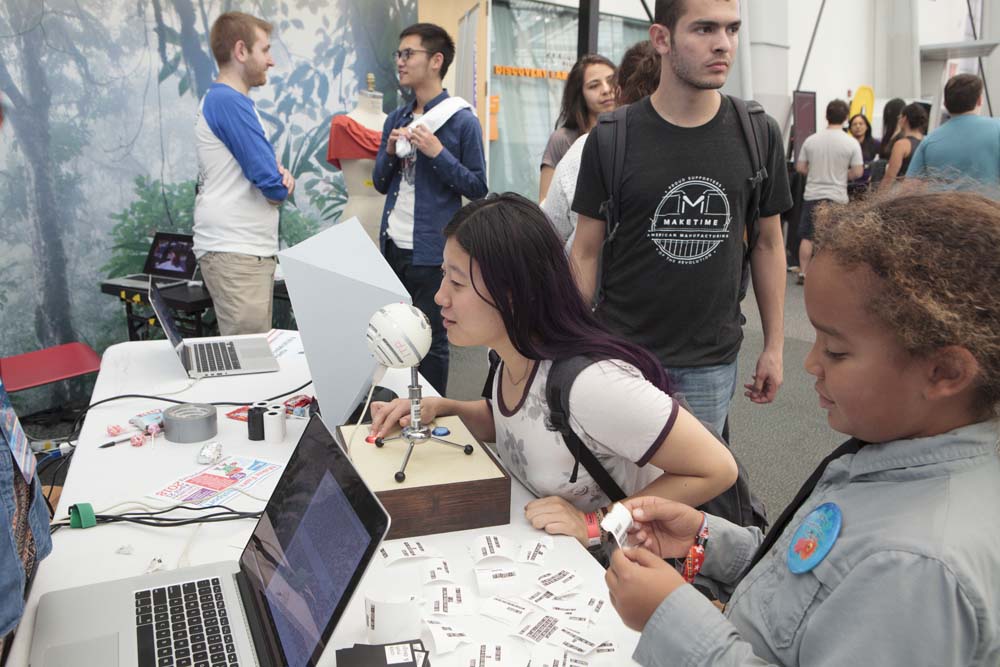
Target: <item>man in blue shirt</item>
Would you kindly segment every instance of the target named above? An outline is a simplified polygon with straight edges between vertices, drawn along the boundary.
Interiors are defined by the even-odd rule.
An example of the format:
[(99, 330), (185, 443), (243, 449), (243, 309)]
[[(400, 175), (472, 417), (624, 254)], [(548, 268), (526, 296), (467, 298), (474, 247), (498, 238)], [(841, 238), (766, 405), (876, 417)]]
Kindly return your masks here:
[(196, 124), (197, 151), (199, 171), (194, 216), (194, 249), (207, 287), (212, 297), (221, 335), (265, 333), (271, 328), (273, 282), (278, 246), (279, 207), (294, 189), (294, 178), (277, 160), (249, 94), (250, 88), (267, 84), (267, 70), (275, 65), (270, 53), (270, 23), (237, 11), (221, 15), (212, 26), (210, 42), (220, 73), (202, 100)]
[[(446, 393), (449, 358), (447, 335), (434, 296), (440, 285), (444, 242), (442, 230), (461, 206), (462, 197), (478, 199), (487, 193), (481, 126), (473, 110), (461, 100), (451, 98), (441, 83), (455, 55), (455, 44), (445, 30), (434, 24), (418, 23), (403, 30), (395, 57), (401, 85), (412, 89), (416, 99), (389, 114), (385, 123), (373, 175), (374, 186), (380, 193), (387, 194), (380, 230), (381, 251), (412, 297), (414, 305), (429, 317), (432, 329), (432, 346), (420, 366), (423, 375), (442, 396)], [(410, 149), (397, 152), (397, 141)], [(421, 118), (425, 124), (410, 125)], [(448, 108), (451, 115), (440, 113)]]
[(948, 122), (931, 132), (917, 147), (906, 173), (907, 177), (929, 177), (952, 181), (958, 189), (995, 190), (1000, 184), (1000, 120), (979, 116), (982, 103), (983, 82), (978, 76), (971, 74), (958, 74), (947, 81), (944, 92), (944, 104), (951, 117)]

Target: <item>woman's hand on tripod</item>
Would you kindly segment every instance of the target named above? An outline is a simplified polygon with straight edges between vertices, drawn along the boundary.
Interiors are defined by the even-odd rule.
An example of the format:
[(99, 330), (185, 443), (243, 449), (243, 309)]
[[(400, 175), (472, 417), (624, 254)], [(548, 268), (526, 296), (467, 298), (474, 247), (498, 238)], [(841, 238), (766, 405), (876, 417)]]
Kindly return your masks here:
[[(373, 402), (370, 407), (372, 418), (371, 433), (377, 437), (385, 437), (398, 427), (405, 427), (410, 425), (410, 400), (405, 398), (399, 398), (389, 402)], [(428, 397), (421, 400), (421, 412), (420, 419), (423, 424), (428, 424), (437, 417), (441, 399), (434, 397)]]

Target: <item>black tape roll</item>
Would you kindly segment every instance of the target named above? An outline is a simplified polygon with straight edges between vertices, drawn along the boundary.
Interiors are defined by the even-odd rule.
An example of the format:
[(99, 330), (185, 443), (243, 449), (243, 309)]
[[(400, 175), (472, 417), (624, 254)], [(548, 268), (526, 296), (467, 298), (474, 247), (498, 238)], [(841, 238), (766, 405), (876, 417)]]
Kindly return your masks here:
[(248, 410), (248, 438), (252, 441), (264, 441), (264, 418), (265, 409), (261, 407), (253, 407)]

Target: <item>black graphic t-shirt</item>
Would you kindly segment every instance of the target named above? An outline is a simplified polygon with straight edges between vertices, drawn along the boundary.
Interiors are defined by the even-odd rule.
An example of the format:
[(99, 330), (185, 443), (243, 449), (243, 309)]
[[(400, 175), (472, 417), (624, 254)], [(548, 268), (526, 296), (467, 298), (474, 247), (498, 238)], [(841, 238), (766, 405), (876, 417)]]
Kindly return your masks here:
[[(751, 162), (736, 110), (726, 96), (713, 120), (696, 128), (680, 128), (661, 118), (647, 97), (629, 107), (627, 144), (621, 196), (622, 222), (610, 250), (603, 259), (605, 298), (597, 313), (611, 328), (654, 352), (665, 366), (703, 366), (733, 362), (742, 341), (739, 299), (745, 218), (751, 192)], [(603, 221), (599, 206), (608, 198), (597, 151), (596, 132), (592, 132), (585, 145), (572, 209), (578, 213)], [(769, 176), (763, 187), (760, 217), (776, 215), (791, 207), (781, 136), (775, 121), (769, 117), (770, 151), (764, 160)]]

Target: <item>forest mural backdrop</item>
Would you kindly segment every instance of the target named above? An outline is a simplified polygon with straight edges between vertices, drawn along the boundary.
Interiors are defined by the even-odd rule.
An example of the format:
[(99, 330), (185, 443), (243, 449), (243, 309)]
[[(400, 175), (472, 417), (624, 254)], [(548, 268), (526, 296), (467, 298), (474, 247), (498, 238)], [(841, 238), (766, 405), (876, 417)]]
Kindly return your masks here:
[(272, 49), (276, 63), (265, 86), (251, 93), (281, 160), (298, 179), (294, 198), (282, 210), (281, 240), (290, 245), (337, 221), (346, 197), (340, 173), (324, 159), (331, 116), (351, 110), (369, 72), (374, 73), (388, 112), (401, 101), (392, 56), (400, 29), (416, 21), (416, 0), (0, 0), (0, 95), (7, 114), (0, 139), (0, 353), (8, 355), (81, 339), (99, 350), (127, 338), (121, 303), (98, 290), (102, 278), (141, 270), (153, 230), (187, 231), (191, 228), (196, 172), (194, 125), (197, 104), (217, 74), (207, 39), (213, 19), (224, 11), (241, 10), (264, 18), (273, 24)]

